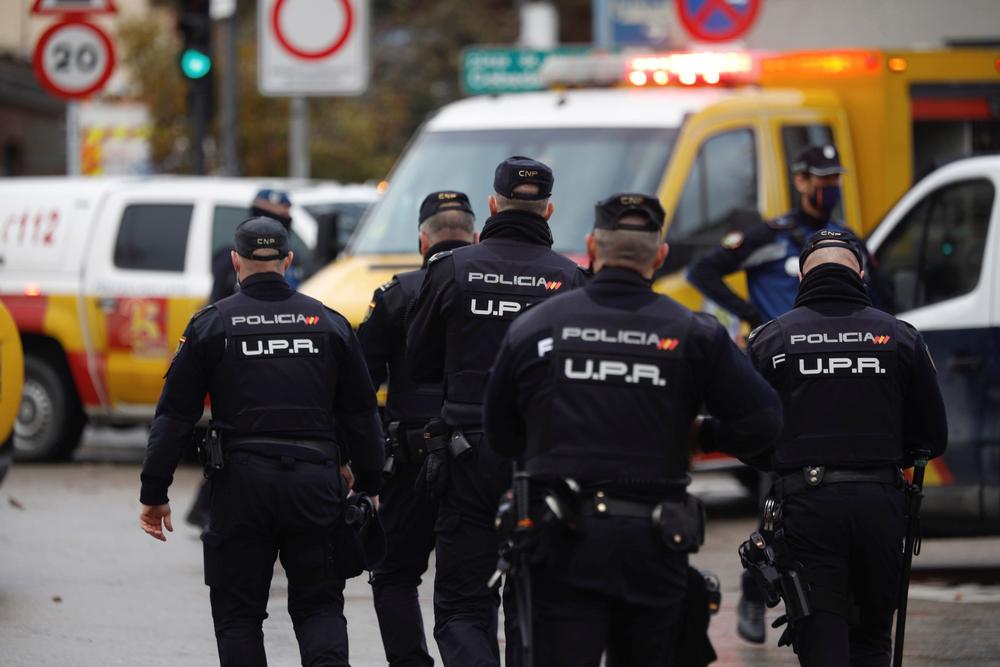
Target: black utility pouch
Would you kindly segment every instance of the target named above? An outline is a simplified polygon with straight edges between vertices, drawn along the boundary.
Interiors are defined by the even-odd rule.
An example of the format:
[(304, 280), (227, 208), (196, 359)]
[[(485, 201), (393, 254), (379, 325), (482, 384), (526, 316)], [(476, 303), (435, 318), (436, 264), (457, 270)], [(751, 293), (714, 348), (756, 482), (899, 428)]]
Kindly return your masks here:
[(660, 540), (667, 549), (676, 553), (696, 553), (704, 542), (705, 512), (702, 502), (695, 496), (689, 495), (683, 500), (664, 501), (654, 507), (652, 515), (652, 526)]

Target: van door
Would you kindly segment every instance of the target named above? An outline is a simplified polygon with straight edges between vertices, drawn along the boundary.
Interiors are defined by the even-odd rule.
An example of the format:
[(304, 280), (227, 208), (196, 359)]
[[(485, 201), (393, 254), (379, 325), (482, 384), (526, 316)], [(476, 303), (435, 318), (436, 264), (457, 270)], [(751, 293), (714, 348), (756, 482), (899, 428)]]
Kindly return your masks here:
[(94, 244), (95, 254), (86, 270), (85, 289), (97, 319), (94, 328), (95, 347), (103, 356), (104, 372), (113, 418), (145, 418), (151, 414), (160, 394), (164, 374), (179, 337), (195, 309), (205, 301), (205, 268), (193, 258), (205, 255), (205, 243), (196, 248), (195, 239), (208, 237), (205, 206), (199, 207), (191, 197), (167, 191), (152, 193), (124, 192), (111, 195), (100, 214), (99, 237)]
[[(727, 229), (730, 214), (738, 210), (758, 210), (763, 204), (759, 126), (750, 117), (713, 124), (693, 123), (686, 126), (672, 160), (661, 196), (667, 206), (668, 225), (666, 240), (670, 245), (670, 254), (657, 275), (667, 277), (656, 288), (691, 308), (704, 309), (702, 297), (681, 275), (681, 271), (702, 253), (717, 246)], [(714, 308), (713, 313), (733, 328), (740, 325), (729, 314)], [(745, 295), (745, 279), (737, 280)], [(684, 183), (679, 189), (675, 182)]]
[(876, 248), (875, 255), (892, 292), (893, 311), (923, 333), (938, 370), (938, 379), (946, 405), (949, 424), (948, 452), (928, 469), (927, 485), (945, 487), (930, 490), (925, 505), (930, 516), (977, 522), (1000, 519), (1000, 502), (997, 495), (1000, 484), (1000, 332), (990, 314), (997, 289), (1000, 231), (996, 222), (999, 210), (996, 182), (984, 176), (964, 176), (934, 185), (901, 216)]

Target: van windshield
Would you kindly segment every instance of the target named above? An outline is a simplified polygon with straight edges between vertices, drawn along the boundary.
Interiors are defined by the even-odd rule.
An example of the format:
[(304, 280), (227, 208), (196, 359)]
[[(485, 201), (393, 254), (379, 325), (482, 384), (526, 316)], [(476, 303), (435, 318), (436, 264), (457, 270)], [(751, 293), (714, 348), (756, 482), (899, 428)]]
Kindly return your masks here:
[(352, 241), (351, 253), (382, 253), (415, 252), (417, 248), (417, 219), (420, 202), (428, 193), (438, 190), (458, 190), (468, 194), (476, 215), (476, 227), (479, 231), (488, 217), (487, 198), (492, 192), (494, 169), (508, 156), (523, 155), (537, 159), (552, 167), (555, 177), (553, 196), (555, 211), (551, 223), (556, 250), (563, 252), (583, 252), (584, 236), (592, 228), (594, 203), (616, 192), (629, 191), (656, 194), (677, 135), (677, 130), (668, 128), (602, 128), (449, 131), (425, 132), (418, 138), (394, 171), (387, 194), (369, 213)]

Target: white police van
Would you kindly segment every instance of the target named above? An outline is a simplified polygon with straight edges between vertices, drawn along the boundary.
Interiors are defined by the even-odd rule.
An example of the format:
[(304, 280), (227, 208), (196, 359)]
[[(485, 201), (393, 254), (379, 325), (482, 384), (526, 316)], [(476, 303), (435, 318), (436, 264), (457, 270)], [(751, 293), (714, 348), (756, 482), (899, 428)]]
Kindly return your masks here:
[(1000, 196), (1000, 155), (963, 159), (939, 168), (915, 185), (891, 210), (867, 241), (893, 296), (895, 315), (917, 327), (923, 334), (938, 370), (938, 378), (945, 400), (949, 425), (948, 452), (928, 467), (923, 515), (935, 532), (972, 533), (1000, 533)]

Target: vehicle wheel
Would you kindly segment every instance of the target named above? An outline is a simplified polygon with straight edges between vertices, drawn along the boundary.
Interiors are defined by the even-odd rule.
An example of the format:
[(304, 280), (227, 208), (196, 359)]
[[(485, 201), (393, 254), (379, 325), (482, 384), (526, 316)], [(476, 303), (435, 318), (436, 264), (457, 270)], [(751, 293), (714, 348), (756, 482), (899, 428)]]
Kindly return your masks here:
[(67, 459), (79, 443), (85, 421), (85, 417), (69, 379), (47, 359), (32, 355), (26, 355), (22, 398), (14, 429), (15, 459), (21, 461), (54, 461)]

